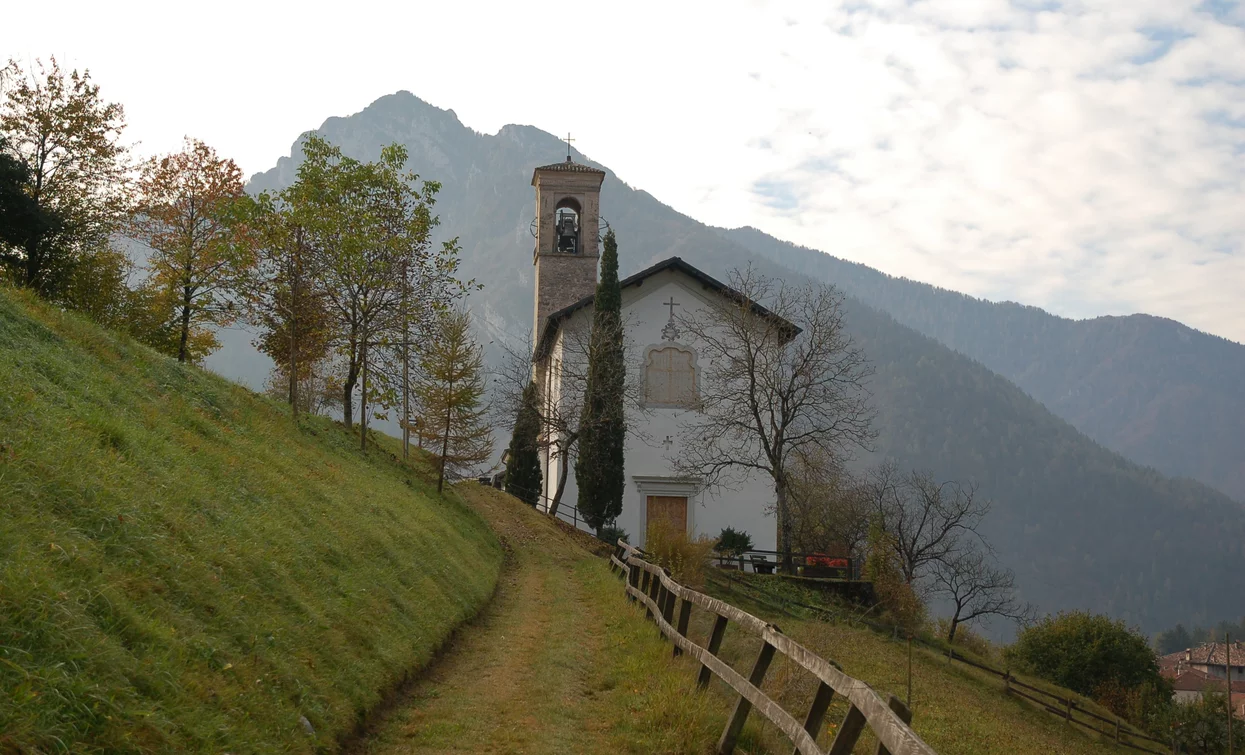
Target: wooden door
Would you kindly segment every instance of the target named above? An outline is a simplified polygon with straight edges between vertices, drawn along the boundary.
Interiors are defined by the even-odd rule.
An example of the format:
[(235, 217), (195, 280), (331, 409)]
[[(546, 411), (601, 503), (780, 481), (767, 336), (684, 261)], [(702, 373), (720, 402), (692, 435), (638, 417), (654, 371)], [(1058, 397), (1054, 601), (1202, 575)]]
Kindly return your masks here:
[(647, 496), (647, 524), (650, 529), (657, 522), (663, 522), (676, 532), (686, 533), (688, 521), (688, 498), (684, 496)]

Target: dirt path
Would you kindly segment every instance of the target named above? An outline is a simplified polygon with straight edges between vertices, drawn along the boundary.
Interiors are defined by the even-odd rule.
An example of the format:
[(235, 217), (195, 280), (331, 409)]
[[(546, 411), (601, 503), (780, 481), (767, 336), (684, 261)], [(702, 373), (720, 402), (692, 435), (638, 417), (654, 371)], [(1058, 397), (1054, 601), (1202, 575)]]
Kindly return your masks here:
[(692, 688), (692, 672), (682, 663), (671, 663), (669, 647), (625, 600), (619, 585), (602, 560), (585, 550), (584, 541), (511, 499), (481, 486), (463, 486), (463, 493), (504, 540), (510, 553), (496, 595), (482, 616), (459, 634), (451, 651), (436, 662), (358, 750), (369, 754), (458, 752), (495, 753), (702, 752), (714, 730), (698, 703), (684, 704), (676, 715), (654, 713), (663, 700), (686, 699)]

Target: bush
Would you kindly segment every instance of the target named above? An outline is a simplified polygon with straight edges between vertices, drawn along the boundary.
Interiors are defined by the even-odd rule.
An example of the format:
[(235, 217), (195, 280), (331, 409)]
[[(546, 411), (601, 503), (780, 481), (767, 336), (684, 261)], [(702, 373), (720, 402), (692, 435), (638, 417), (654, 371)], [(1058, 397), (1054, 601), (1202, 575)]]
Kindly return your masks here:
[(1143, 635), (1119, 621), (1086, 612), (1066, 612), (1053, 617), (1048, 616), (1038, 623), (1021, 631), (1016, 642), (1008, 651), (1009, 657), (1034, 674), (1084, 695), (1092, 696), (1111, 685), (1129, 690), (1147, 684), (1160, 685), (1157, 658)]
[(736, 556), (753, 549), (753, 543), (749, 534), (744, 531), (738, 531), (731, 527), (727, 527), (722, 530), (714, 547), (714, 551), (726, 556)]
[(692, 587), (704, 586), (706, 561), (718, 540), (704, 536), (689, 538), (686, 532), (675, 528), (664, 522), (655, 522), (649, 526), (646, 544), (644, 549), (653, 563), (667, 568), (675, 580)]
[[(1200, 699), (1189, 703), (1171, 705), (1155, 728), (1174, 733), (1181, 752), (1196, 755), (1215, 755), (1226, 752), (1228, 743), (1227, 728), (1227, 698), (1225, 693), (1217, 690), (1206, 690)], [(1233, 738), (1234, 751), (1241, 751), (1245, 746), (1245, 726), (1238, 722), (1233, 728)]]
[(616, 545), (619, 539), (629, 543), (629, 535), (625, 530), (612, 524), (604, 526), (598, 530), (597, 537), (601, 540), (612, 545)]
[(865, 579), (873, 584), (874, 592), (886, 618), (909, 633), (915, 633), (925, 623), (926, 609), (911, 585), (904, 581), (895, 552), (893, 536), (884, 531), (876, 520), (871, 527), (868, 538), (869, 550), (864, 569)]

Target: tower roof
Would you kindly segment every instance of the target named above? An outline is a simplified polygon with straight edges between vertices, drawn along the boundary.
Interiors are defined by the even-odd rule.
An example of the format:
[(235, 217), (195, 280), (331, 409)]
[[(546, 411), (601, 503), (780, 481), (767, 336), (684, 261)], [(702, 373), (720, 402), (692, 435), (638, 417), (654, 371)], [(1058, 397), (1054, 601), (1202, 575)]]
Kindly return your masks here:
[(568, 156), (565, 161), (537, 167), (534, 170), (532, 181), (533, 185), (535, 185), (536, 174), (541, 171), (567, 172), (597, 174), (604, 176), (606, 172), (603, 170), (574, 162)]

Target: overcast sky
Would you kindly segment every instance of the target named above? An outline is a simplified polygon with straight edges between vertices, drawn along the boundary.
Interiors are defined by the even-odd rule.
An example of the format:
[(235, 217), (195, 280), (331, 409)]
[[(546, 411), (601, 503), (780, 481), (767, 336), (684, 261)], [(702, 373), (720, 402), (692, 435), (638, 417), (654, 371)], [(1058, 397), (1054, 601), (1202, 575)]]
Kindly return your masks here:
[(53, 54), (70, 66), (89, 67), (107, 98), (123, 102), (140, 154), (174, 150), (185, 134), (203, 139), (253, 173), (271, 167), (301, 132), (402, 88), (456, 113), (466, 125), (489, 134), (511, 121), (575, 135), (577, 148), (682, 212), (717, 226), (746, 225), (886, 271), (983, 297), (1021, 301), (1072, 317), (1149, 312), (1245, 343), (1245, 6), (1225, 0), (1101, 0), (1097, 2), (970, 0), (751, 3), (630, 0), (610, 3), (431, 2), (313, 4), (62, 2), (10, 3), (0, 16), (0, 54), (26, 61)]

